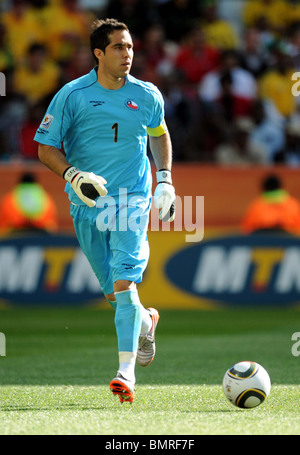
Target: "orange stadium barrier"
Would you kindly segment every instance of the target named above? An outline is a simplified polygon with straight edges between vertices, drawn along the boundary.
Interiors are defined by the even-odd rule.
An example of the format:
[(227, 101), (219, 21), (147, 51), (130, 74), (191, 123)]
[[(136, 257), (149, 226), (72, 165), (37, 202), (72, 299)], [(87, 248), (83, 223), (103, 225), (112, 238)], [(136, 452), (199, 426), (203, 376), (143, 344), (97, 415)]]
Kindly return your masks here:
[[(300, 200), (299, 170), (283, 167), (265, 167), (225, 168), (194, 163), (187, 164), (174, 164), (172, 173), (177, 195), (181, 197), (188, 196), (194, 197), (199, 196), (204, 196), (205, 227), (237, 227), (247, 204), (258, 194), (261, 179), (266, 173), (275, 171), (283, 180), (285, 186), (290, 193)], [(38, 180), (53, 197), (57, 205), (61, 230), (72, 230), (72, 223), (69, 213), (69, 205), (67, 197), (64, 193), (64, 181), (42, 165), (30, 163), (26, 165), (22, 164), (4, 165), (0, 168), (0, 197), (7, 191), (13, 188), (20, 176), (25, 170), (33, 172), (37, 175)]]
[[(209, 309), (231, 305), (297, 305), (300, 288), (300, 240), (296, 238), (256, 236), (242, 236), (239, 229), (239, 223), (247, 205), (258, 194), (261, 180), (264, 175), (275, 170), (282, 179), (287, 190), (300, 200), (300, 191), (298, 170), (280, 167), (223, 168), (194, 163), (184, 164), (175, 164), (173, 170), (173, 180), (179, 200), (177, 224), (173, 226), (157, 224), (156, 214), (151, 215), (149, 237), (151, 254), (149, 264), (139, 289), (142, 302), (147, 306), (156, 304), (158, 308), (188, 308)], [(0, 196), (13, 188), (24, 171), (34, 172), (38, 180), (56, 201), (59, 217), (60, 235), (46, 237), (30, 236), (1, 237), (0, 245), (0, 298), (3, 303), (16, 303), (23, 306), (33, 304), (62, 304), (67, 305), (91, 303), (103, 305), (104, 300), (101, 291), (81, 253), (74, 235), (67, 196), (64, 192), (64, 181), (41, 164), (25, 164), (3, 165), (0, 169)], [(200, 204), (204, 210), (204, 218), (196, 214)], [(188, 198), (190, 214), (184, 211), (185, 204)], [(16, 271), (13, 275), (9, 272), (10, 268)], [(199, 229), (199, 236), (192, 230)], [(19, 279), (11, 278), (15, 274)]]

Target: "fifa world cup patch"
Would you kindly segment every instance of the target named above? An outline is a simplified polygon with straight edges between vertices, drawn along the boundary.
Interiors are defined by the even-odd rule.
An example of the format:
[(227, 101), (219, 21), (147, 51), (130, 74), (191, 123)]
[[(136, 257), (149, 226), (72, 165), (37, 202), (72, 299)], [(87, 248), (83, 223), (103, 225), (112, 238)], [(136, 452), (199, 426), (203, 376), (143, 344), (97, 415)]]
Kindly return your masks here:
[(47, 130), (49, 130), (51, 124), (54, 118), (53, 116), (47, 113), (44, 118), (40, 126), (43, 128)]

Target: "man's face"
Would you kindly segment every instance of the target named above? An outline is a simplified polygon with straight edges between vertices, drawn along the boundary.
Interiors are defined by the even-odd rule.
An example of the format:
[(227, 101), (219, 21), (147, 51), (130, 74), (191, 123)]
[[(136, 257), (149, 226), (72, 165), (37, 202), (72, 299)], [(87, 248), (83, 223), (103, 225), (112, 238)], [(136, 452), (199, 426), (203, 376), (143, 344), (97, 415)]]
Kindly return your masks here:
[(132, 65), (133, 55), (133, 44), (132, 39), (129, 33), (125, 30), (115, 30), (110, 36), (110, 44), (106, 47), (105, 52), (101, 51), (96, 55), (99, 59), (99, 65), (101, 65), (101, 70), (106, 73), (106, 75), (116, 78), (122, 78), (126, 77), (129, 73)]

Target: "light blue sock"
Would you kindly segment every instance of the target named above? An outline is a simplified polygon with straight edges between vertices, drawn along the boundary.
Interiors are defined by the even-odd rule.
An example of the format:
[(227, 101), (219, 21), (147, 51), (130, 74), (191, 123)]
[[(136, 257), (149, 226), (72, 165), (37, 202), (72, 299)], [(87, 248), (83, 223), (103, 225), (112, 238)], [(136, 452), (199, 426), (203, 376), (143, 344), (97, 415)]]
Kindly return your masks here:
[[(152, 326), (152, 321), (150, 317), (149, 313), (141, 304), (142, 317), (141, 332), (139, 333), (144, 334), (145, 334), (150, 331), (150, 330)], [(115, 311), (117, 307), (117, 302), (116, 300), (114, 301), (107, 299), (108, 302)]]
[(119, 292), (115, 293), (117, 305), (115, 316), (115, 323), (118, 340), (118, 348), (119, 352), (136, 352), (138, 348), (138, 342), (142, 321), (142, 310), (137, 291), (128, 290), (128, 291)]

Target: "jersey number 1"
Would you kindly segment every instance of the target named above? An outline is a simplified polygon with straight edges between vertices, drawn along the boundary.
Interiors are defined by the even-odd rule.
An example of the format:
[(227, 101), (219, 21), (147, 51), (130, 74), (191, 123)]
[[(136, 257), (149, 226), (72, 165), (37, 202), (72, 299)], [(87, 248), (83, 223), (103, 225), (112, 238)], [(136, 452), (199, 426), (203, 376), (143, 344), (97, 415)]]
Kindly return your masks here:
[(113, 130), (114, 128), (115, 132), (114, 137), (114, 141), (115, 143), (118, 142), (118, 123), (114, 123), (112, 127)]

